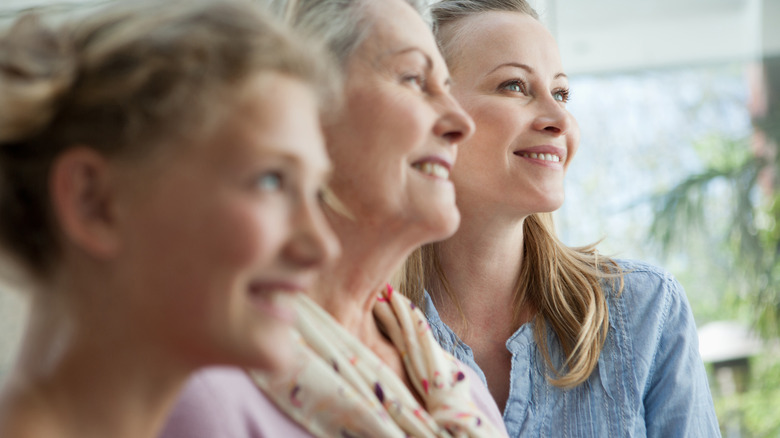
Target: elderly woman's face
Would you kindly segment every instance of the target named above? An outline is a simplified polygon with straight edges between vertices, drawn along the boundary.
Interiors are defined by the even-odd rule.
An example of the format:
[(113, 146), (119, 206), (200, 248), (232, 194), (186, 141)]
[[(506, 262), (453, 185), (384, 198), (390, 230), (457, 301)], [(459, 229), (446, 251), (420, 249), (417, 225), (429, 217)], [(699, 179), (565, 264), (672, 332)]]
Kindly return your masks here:
[(455, 204), (455, 191), (448, 177), (457, 153), (456, 143), (470, 137), (474, 124), (449, 93), (449, 74), (430, 31), (415, 10), (401, 0), (372, 2), (367, 6), (371, 29), (368, 36), (347, 62), (345, 91), (346, 108), (339, 120), (325, 132), (335, 171), (330, 185), (361, 224), (370, 224), (388, 232), (395, 226), (410, 230), (419, 230), (419, 243), (446, 238), (456, 230), (460, 216)]

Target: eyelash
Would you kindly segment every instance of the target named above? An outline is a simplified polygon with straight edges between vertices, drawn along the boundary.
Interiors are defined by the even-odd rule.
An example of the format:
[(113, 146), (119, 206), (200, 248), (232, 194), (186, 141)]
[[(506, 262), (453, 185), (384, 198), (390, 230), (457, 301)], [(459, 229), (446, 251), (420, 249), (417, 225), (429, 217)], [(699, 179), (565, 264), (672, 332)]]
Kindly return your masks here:
[(425, 74), (419, 73), (410, 73), (402, 75), (401, 79), (402, 83), (412, 83), (421, 90), (425, 89), (427, 84), (427, 79)]
[(559, 94), (561, 97), (560, 102), (565, 103), (569, 102), (571, 98), (570, 95), (571, 94), (569, 89), (567, 88), (563, 88), (555, 90), (554, 89), (553, 95), (554, 97)]
[[(268, 171), (263, 173), (257, 178), (256, 185), (259, 190), (264, 191), (281, 191), (285, 184), (284, 177), (283, 173), (279, 171)], [(268, 182), (267, 178), (276, 178), (275, 187), (264, 187), (264, 184)]]
[[(515, 79), (502, 83), (499, 87), (500, 90), (506, 90), (512, 92), (518, 92), (527, 95), (527, 87), (524, 81), (516, 79)], [(553, 98), (557, 95), (561, 96), (560, 100), (556, 99), (558, 102), (566, 103), (570, 101), (570, 90), (567, 88), (560, 88), (552, 91)], [(508, 90), (509, 87), (514, 85), (518, 86), (519, 90)]]
[[(518, 92), (523, 94), (527, 94), (527, 87), (524, 81), (515, 79), (502, 83), (499, 87), (500, 90), (506, 90), (512, 92)], [(508, 90), (509, 87), (514, 85), (518, 86), (519, 90)]]

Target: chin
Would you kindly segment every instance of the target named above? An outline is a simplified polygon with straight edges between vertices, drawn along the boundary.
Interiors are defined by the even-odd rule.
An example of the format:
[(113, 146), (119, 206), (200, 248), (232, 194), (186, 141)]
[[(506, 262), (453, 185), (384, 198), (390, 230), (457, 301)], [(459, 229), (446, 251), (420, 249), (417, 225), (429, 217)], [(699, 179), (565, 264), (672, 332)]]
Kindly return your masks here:
[(458, 209), (454, 205), (437, 210), (438, 214), (430, 220), (430, 226), (428, 227), (430, 237), (422, 244), (444, 240), (455, 234), (459, 226), (461, 217)]
[(459, 227), (461, 218), (460, 213), (456, 208), (453, 214), (452, 213), (446, 222), (446, 224), (444, 227), (444, 235), (438, 240), (443, 240), (450, 237), (455, 234)]
[(525, 199), (525, 208), (529, 208), (533, 213), (551, 213), (560, 209), (564, 201), (563, 193), (560, 196), (547, 194), (534, 197), (532, 197)]
[(562, 207), (564, 200), (562, 196), (561, 198), (556, 200), (552, 200), (549, 204), (549, 209), (548, 207), (547, 212), (551, 213), (555, 211), (556, 211)]
[(278, 372), (289, 368), (296, 363), (295, 359), (295, 355), (292, 349), (288, 347), (290, 343), (282, 345), (282, 342), (278, 342), (278, 344), (264, 351), (262, 356), (259, 360), (254, 362), (251, 368), (268, 372)]
[(290, 367), (295, 361), (295, 353), (292, 347), (294, 341), (291, 335), (290, 328), (285, 326), (267, 325), (266, 327), (258, 328), (255, 336), (251, 339), (244, 339), (240, 344), (234, 345), (237, 356), (232, 365), (270, 372), (279, 371)]

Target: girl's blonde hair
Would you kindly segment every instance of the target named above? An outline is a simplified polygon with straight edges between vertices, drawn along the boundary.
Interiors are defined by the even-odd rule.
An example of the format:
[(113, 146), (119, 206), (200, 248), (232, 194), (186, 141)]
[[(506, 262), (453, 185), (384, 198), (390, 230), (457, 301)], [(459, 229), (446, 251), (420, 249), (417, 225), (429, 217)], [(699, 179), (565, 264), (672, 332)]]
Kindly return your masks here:
[(35, 275), (47, 274), (59, 254), (59, 246), (48, 188), (49, 169), (56, 157), (69, 148), (79, 145), (89, 147), (108, 157), (143, 159), (152, 152), (196, 139), (223, 114), (221, 109), (241, 92), (241, 85), (254, 75), (268, 71), (283, 74), (303, 81), (319, 94), (321, 103), (330, 102), (338, 89), (335, 71), (330, 62), (250, 2), (237, 0), (138, 0), (118, 3), (84, 18), (48, 26), (36, 16), (22, 16), (0, 39), (0, 212), (0, 243), (5, 251)]
[[(561, 243), (556, 236), (551, 213), (537, 213), (526, 218), (523, 225), (524, 238), (522, 252), (523, 263), (516, 284), (514, 307), (516, 328), (520, 323), (521, 310), (529, 306), (539, 312), (533, 323), (535, 340), (553, 375), (548, 377), (555, 386), (570, 388), (585, 382), (594, 370), (608, 333), (609, 321), (606, 292), (607, 282), (619, 283), (618, 292), (623, 288), (621, 270), (613, 260), (599, 256), (594, 244), (585, 247), (571, 248)], [(432, 6), (432, 15), (436, 37), (448, 65), (458, 65), (457, 41), (468, 36), (459, 34), (458, 20), (489, 11), (500, 11), (524, 13), (538, 19), (538, 15), (525, 0), (443, 0)], [(455, 296), (452, 292), (439, 260), (437, 244), (429, 244), (415, 251), (407, 261), (400, 276), (400, 290), (421, 306), (425, 288), (432, 286), (434, 277), (465, 317)], [(548, 324), (556, 335), (566, 356), (565, 362), (558, 367), (552, 362), (547, 335)]]

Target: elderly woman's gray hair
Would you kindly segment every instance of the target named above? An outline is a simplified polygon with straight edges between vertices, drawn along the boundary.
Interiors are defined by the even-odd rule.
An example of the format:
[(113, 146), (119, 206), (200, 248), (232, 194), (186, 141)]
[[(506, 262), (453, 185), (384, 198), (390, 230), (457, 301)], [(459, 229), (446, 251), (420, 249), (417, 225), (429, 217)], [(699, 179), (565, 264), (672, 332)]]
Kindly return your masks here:
[[(343, 66), (357, 47), (361, 44), (371, 28), (371, 22), (365, 11), (365, 6), (374, 1), (387, 1), (385, 0), (266, 0), (273, 11), (281, 16), (302, 34), (325, 45), (338, 62)], [(424, 0), (403, 0), (424, 16), (427, 4)]]

